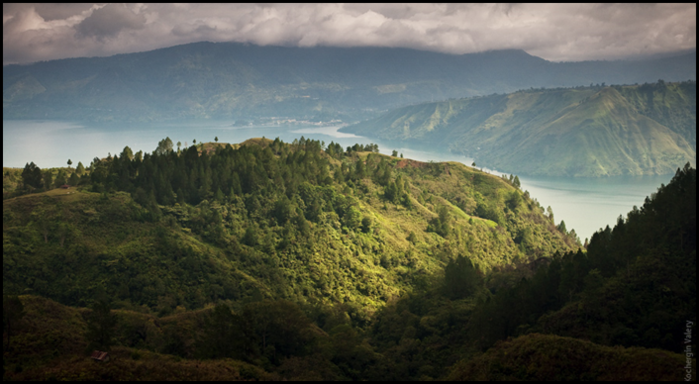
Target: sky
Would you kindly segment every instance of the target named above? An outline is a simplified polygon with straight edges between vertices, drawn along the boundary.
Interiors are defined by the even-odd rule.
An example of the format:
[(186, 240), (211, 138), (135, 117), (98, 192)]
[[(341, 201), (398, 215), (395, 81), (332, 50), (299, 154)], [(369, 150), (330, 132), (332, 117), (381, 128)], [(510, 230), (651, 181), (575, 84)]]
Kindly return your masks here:
[(40, 4), (3, 4), (3, 65), (73, 57), (109, 56), (115, 54), (145, 51), (199, 41), (252, 43), (260, 45), (311, 46), (372, 46), (401, 47), (460, 54), (502, 49), (522, 49), (533, 55), (552, 61), (608, 60), (641, 57), (678, 51), (696, 49), (696, 4), (359, 4)]

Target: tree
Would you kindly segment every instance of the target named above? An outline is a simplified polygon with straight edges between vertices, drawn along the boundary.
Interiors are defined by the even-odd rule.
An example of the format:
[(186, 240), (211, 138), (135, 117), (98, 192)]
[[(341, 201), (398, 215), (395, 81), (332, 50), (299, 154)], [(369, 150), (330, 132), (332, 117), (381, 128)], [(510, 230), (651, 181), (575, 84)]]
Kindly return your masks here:
[(372, 223), (372, 219), (368, 216), (364, 216), (361, 223), (363, 233), (368, 233), (371, 231)]
[(430, 221), (427, 228), (427, 232), (434, 232), (438, 234), (443, 237), (447, 237), (451, 231), (451, 227), (450, 223), (451, 219), (450, 214), (446, 206), (440, 205), (437, 210), (438, 212), (438, 216)]
[(212, 358), (243, 358), (244, 347), (246, 339), (243, 324), (243, 319), (239, 316), (233, 314), (228, 306), (224, 304), (218, 304), (210, 314), (205, 324), (203, 341), (199, 349), (203, 357)]
[(521, 187), (521, 184), (519, 179), (518, 176), (514, 176), (513, 186), (518, 189), (522, 188)]
[(134, 157), (133, 152), (129, 146), (125, 146), (120, 156), (121, 159), (128, 159), (129, 161), (133, 160)]
[(93, 304), (91, 312), (87, 316), (87, 333), (86, 337), (90, 343), (88, 347), (90, 349), (109, 350), (114, 341), (114, 328), (116, 324), (116, 317), (111, 311), (111, 304), (108, 298), (104, 297), (99, 299)]
[(47, 190), (51, 189), (53, 186), (53, 175), (51, 171), (47, 170), (45, 170), (42, 177), (43, 183), (44, 188)]
[(65, 184), (67, 183), (65, 171), (63, 169), (59, 169), (59, 171), (56, 178), (54, 182), (55, 187), (60, 187)]
[(75, 186), (79, 184), (80, 179), (77, 174), (76, 172), (73, 172), (69, 178), (68, 183), (70, 185)]
[(295, 303), (283, 300), (269, 301), (254, 302), (246, 305), (243, 312), (243, 318), (249, 321), (254, 330), (254, 335), (258, 345), (258, 349), (273, 363), (278, 361), (282, 357), (288, 357), (294, 355), (303, 355), (312, 345), (314, 333), (309, 331), (311, 322)]
[(567, 233), (567, 229), (564, 221), (562, 220), (558, 226), (557, 225), (557, 229), (561, 232), (565, 234)]
[(35, 188), (41, 188), (42, 184), (42, 176), (41, 169), (32, 162), (26, 164), (21, 176), (23, 181), (24, 187), (26, 188), (30, 187)]
[(172, 151), (173, 149), (173, 145), (172, 140), (168, 137), (165, 138), (158, 143), (158, 146), (154, 152), (155, 155), (164, 155)]
[(243, 243), (249, 246), (254, 246), (258, 244), (258, 238), (257, 231), (253, 223), (246, 228), (246, 231), (242, 239)]
[(455, 300), (465, 298), (473, 294), (481, 283), (481, 277), (477, 269), (469, 259), (463, 256), (459, 256), (454, 260), (450, 261), (445, 268), (445, 274), (444, 287), (447, 297)]
[(357, 179), (360, 179), (365, 177), (366, 176), (366, 172), (364, 163), (361, 158), (357, 161), (355, 169), (355, 175)]
[(274, 203), (274, 207), (272, 213), (278, 224), (278, 225), (282, 226), (290, 219), (292, 211), (290, 203), (288, 199), (284, 197)]
[(512, 191), (509, 196), (506, 202), (507, 206), (513, 211), (521, 204), (522, 200), (522, 199), (518, 191)]
[(180, 152), (181, 142), (182, 141), (178, 141), (177, 143), (177, 147), (178, 153)]
[(399, 156), (398, 155), (398, 151), (397, 150), (393, 150), (392, 152), (392, 156), (395, 157)]
[(218, 138), (216, 135), (215, 140), (216, 144), (218, 142)]
[(475, 168), (476, 166), (475, 160), (474, 162), (472, 162), (471, 166)]
[(6, 352), (10, 347), (11, 338), (13, 330), (15, 329), (17, 324), (25, 314), (23, 305), (17, 296), (7, 296), (3, 295), (3, 332), (7, 334), (7, 343), (5, 348)]
[(361, 223), (362, 217), (361, 213), (358, 209), (351, 205), (344, 214), (341, 219), (342, 224), (351, 230), (353, 230), (359, 227)]
[(78, 176), (82, 176), (84, 174), (85, 170), (84, 165), (80, 162), (79, 162), (76, 168), (76, 172)]
[(67, 162), (69, 169), (72, 164), (72, 160), (70, 159), (69, 158)]

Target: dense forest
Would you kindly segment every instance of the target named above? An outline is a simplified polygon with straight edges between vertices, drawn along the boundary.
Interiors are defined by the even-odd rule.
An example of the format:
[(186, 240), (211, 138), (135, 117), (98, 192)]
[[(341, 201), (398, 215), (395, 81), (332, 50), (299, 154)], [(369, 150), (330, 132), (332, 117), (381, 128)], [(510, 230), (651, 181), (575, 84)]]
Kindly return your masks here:
[[(87, 167), (42, 170), (32, 163), (23, 170), (4, 170), (3, 235), (4, 379), (298, 379), (351, 380), (510, 379), (682, 379), (684, 375), (684, 334), (696, 313), (696, 171), (688, 165), (614, 226), (595, 233), (584, 248), (577, 237), (520, 188), (517, 176), (495, 177), (458, 163), (425, 163), (379, 154), (375, 145), (346, 147), (302, 139), (290, 143), (257, 138), (239, 145), (208, 143), (181, 149), (165, 138), (152, 154), (133, 153), (128, 147), (119, 155), (95, 160)], [(93, 349), (111, 350), (113, 361), (94, 365), (85, 354)]]

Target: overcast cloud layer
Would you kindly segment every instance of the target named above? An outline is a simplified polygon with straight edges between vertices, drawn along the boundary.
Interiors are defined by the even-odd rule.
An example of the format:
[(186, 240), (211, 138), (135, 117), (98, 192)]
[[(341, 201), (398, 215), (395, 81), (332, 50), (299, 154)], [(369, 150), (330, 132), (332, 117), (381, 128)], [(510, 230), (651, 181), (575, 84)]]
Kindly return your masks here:
[(696, 48), (696, 4), (581, 4), (519, 4), (515, 5), (389, 4), (304, 4), (300, 5), (220, 4), (3, 4), (3, 64), (20, 63), (71, 57), (100, 56), (149, 50), (198, 41), (223, 41), (246, 42), (263, 45), (312, 46), (377, 46), (404, 47), (459, 54), (499, 49), (517, 48), (551, 61), (573, 61), (635, 57)]

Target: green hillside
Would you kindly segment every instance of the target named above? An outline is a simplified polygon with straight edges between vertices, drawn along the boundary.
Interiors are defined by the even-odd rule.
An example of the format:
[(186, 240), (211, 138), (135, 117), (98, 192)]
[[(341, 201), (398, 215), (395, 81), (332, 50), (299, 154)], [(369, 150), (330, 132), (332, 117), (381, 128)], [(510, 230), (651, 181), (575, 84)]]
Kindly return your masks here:
[(534, 262), (512, 270), (498, 268), (483, 276), (477, 276), (468, 262), (459, 259), (446, 268), (443, 279), (421, 291), (414, 292), (385, 307), (374, 319), (370, 335), (372, 344), (389, 360), (393, 379), (442, 378), (468, 380), (595, 380), (657, 378), (682, 380), (687, 372), (681, 368), (687, 349), (687, 332), (692, 332), (696, 320), (696, 170), (687, 166), (678, 171), (670, 184), (661, 188), (614, 227), (599, 231), (591, 239), (587, 250), (558, 255), (549, 261)]
[(624, 175), (669, 174), (685, 163), (696, 164), (696, 81), (680, 83), (660, 83), (637, 86), (621, 86), (521, 91), (511, 94), (445, 101), (402, 108), (388, 113), (381, 117), (348, 127), (342, 130), (385, 140), (399, 140), (433, 148), (449, 148), (453, 152), (473, 157), (479, 164), (502, 171), (533, 175), (590, 177)]
[(166, 151), (159, 154), (133, 155), (128, 148), (120, 155), (93, 163), (82, 177), (78, 188), (56, 189), (3, 200), (4, 229), (3, 288), (6, 293), (33, 293), (70, 305), (88, 305), (96, 291), (103, 288), (125, 308), (145, 306), (164, 315), (177, 307), (194, 308), (222, 300), (239, 303), (256, 298), (281, 298), (303, 303), (348, 303), (368, 313), (441, 271), (445, 264), (459, 254), (466, 255), (484, 271), (579, 247), (577, 236), (559, 231), (536, 202), (506, 181), (456, 163), (424, 163), (367, 152), (346, 151), (334, 143), (323, 152), (319, 142), (303, 139), (293, 144), (261, 139), (251, 140), (236, 149), (230, 146), (207, 144), (180, 152)]
[[(574, 234), (559, 230), (536, 202), (517, 188), (517, 179), (497, 178), (457, 163), (426, 163), (379, 155), (375, 145), (343, 147), (302, 139), (291, 144), (257, 138), (235, 146), (207, 143), (176, 153), (166, 138), (152, 154), (132, 153), (128, 147), (118, 156), (95, 160), (77, 180), (78, 187), (44, 190), (49, 181), (73, 170), (41, 171), (28, 165), (17, 182), (16, 172), (4, 172), (14, 187), (3, 201), (3, 303), (4, 379), (9, 380), (209, 380), (284, 379), (288, 380), (577, 379), (684, 379), (685, 333), (696, 321), (696, 170), (688, 165), (614, 226), (595, 233), (584, 251)], [(94, 349), (109, 350), (113, 359), (103, 364), (91, 361), (88, 354)]]

